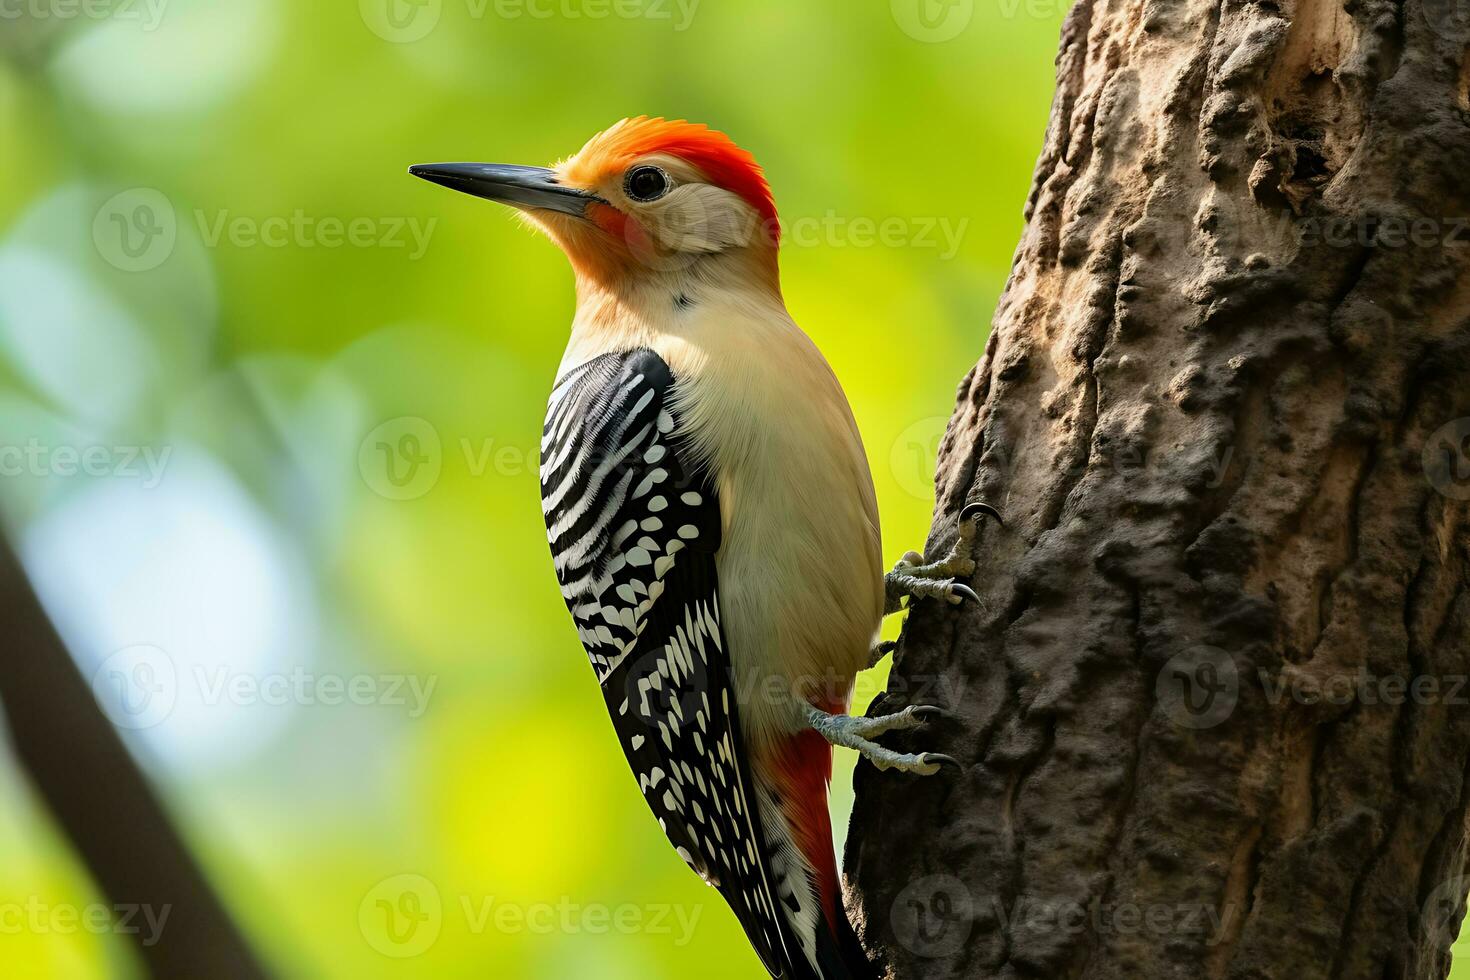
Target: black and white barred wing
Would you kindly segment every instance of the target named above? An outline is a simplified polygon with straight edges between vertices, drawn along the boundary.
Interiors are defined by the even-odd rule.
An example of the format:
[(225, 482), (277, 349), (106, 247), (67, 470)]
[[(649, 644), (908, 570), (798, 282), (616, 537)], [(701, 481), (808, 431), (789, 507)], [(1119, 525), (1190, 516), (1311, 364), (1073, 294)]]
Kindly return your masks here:
[(668, 447), (674, 422), (664, 403), (673, 382), (667, 365), (649, 350), (604, 355), (566, 373), (552, 393), (541, 448), (541, 483), (544, 513), (558, 579), (597, 677), (602, 682), (621, 659), (627, 656), (678, 552), (701, 533), (713, 535), (717, 547), (719, 524), (707, 525), (710, 502), (679, 469)]
[(759, 957), (774, 976), (793, 976), (787, 965), (801, 955), (778, 905), (781, 890), (770, 874), (770, 854), (760, 816), (760, 806), (740, 744), (738, 709), (720, 623), (712, 554), (692, 551), (682, 555), (667, 579), (665, 595), (655, 604), (633, 654), (617, 667), (604, 686), (604, 695), (618, 735), (643, 794), (672, 845), (688, 865), (719, 890), (740, 921)]
[(604, 694), (615, 729), (644, 796), (679, 855), (721, 892), (740, 920), (759, 956), (775, 976), (803, 958), (778, 907), (781, 887), (772, 883), (770, 850), (741, 742), (738, 705), (720, 610), (715, 558), (721, 532), (718, 501), (702, 470), (692, 466), (669, 403), (674, 381), (665, 362), (649, 350), (601, 356), (567, 373), (552, 394), (542, 445), (543, 506), (558, 579)]

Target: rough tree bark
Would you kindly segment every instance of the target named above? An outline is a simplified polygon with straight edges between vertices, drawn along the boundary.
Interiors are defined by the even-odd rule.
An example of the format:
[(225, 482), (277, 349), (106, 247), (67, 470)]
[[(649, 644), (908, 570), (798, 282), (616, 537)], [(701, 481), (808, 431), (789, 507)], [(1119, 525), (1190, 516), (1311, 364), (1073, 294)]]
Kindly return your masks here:
[(964, 380), (940, 457), (931, 552), (948, 546), (966, 501), (989, 501), (1008, 519), (981, 532), (976, 607), (920, 603), (908, 619), (886, 705), (939, 700), (955, 712), (923, 738), (964, 762), (962, 774), (924, 779), (860, 769), (846, 861), (851, 909), (865, 943), (895, 978), (1444, 978), (1467, 894), (1470, 725), (1470, 237), (1470, 3), (1465, 0), (1078, 0), (1063, 29), (1053, 112), (1026, 209), (1028, 223), (982, 359)]

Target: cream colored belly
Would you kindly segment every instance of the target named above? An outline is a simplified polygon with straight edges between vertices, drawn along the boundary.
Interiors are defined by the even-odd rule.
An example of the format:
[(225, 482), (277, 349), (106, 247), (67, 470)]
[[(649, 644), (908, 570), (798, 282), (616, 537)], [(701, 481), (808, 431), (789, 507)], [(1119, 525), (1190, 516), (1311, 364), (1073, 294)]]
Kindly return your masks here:
[[(805, 728), (805, 705), (814, 703), (830, 711), (846, 711), (855, 674), (865, 667), (882, 615), (882, 571), (876, 502), (866, 459), (844, 396), (828, 372), (830, 386), (769, 415), (750, 402), (740, 412), (696, 413), (708, 425), (731, 425), (715, 442), (710, 462), (718, 487), (723, 519), (723, 536), (717, 558), (722, 615), (748, 738), (761, 742)], [(696, 394), (719, 397), (701, 386)]]
[(721, 474), (720, 491), (726, 531), (717, 560), (722, 613), (748, 736), (762, 742), (806, 727), (802, 709), (808, 702), (832, 711), (846, 711), (855, 674), (865, 667), (881, 618), (881, 565), (878, 559), (878, 531), (865, 512), (863, 497), (872, 490), (814, 468), (802, 473), (765, 472)]
[(821, 354), (781, 309), (759, 318), (740, 308), (711, 308), (706, 316), (681, 325), (681, 332), (656, 335), (650, 343), (674, 370), (676, 414), (717, 482), (724, 531), (717, 559), (721, 613), (747, 738), (759, 745), (806, 728), (805, 705), (845, 712), (856, 672), (865, 667), (882, 617), (882, 563), (876, 501), (866, 458), (845, 394)]

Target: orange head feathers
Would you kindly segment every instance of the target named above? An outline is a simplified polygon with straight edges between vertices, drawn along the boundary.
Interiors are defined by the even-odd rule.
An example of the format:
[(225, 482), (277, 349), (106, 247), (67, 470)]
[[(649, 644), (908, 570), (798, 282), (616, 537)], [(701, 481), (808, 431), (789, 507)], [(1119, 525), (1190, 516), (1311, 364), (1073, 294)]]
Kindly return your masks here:
[(590, 139), (579, 152), (551, 169), (489, 164), (439, 164), (412, 167), (409, 172), (434, 182), (516, 207), (566, 251), (578, 273), (607, 285), (637, 284), (694, 270), (709, 271), (705, 258), (734, 255), (752, 258), (747, 267), (759, 270), (759, 279), (776, 287), (776, 257), (781, 229), (770, 188), (755, 158), (726, 135), (701, 124), (642, 116), (623, 120)]
[(563, 164), (565, 176), (575, 183), (593, 186), (610, 171), (619, 173), (641, 157), (660, 154), (679, 158), (694, 166), (713, 184), (736, 194), (755, 210), (774, 241), (779, 242), (779, 220), (772, 192), (761, 168), (751, 153), (738, 145), (727, 135), (703, 124), (645, 116), (622, 120), (591, 138), (575, 156)]

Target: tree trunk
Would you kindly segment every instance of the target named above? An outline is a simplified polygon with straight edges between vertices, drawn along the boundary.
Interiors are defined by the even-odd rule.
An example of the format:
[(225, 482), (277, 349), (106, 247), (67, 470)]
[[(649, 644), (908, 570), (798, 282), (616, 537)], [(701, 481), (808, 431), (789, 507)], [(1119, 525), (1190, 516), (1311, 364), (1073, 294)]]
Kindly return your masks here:
[(860, 768), (846, 863), (853, 915), (866, 945), (895, 978), (1290, 978), (1444, 978), (1466, 901), (1470, 746), (1470, 157), (1470, 0), (1185, 0), (1078, 0), (1063, 29), (1053, 112), (1026, 209), (1028, 223), (982, 359), (964, 380), (940, 456), (931, 555), (951, 543), (965, 502), (988, 501), (1007, 519), (980, 532), (975, 605), (917, 604), (907, 623), (885, 704), (939, 702), (954, 713), (903, 743), (955, 754), (964, 771), (925, 779)]

